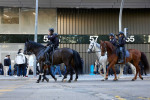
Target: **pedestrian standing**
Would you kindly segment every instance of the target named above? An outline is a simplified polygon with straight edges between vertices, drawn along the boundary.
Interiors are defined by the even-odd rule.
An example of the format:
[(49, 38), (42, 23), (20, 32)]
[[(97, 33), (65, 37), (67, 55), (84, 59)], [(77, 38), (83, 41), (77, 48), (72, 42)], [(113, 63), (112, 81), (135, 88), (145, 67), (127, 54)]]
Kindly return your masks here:
[(0, 75), (3, 75), (3, 65), (4, 64), (0, 63)]
[(54, 77), (56, 74), (57, 73), (58, 73), (60, 78), (61, 76), (62, 78), (60, 67), (60, 65), (56, 65), (54, 73)]
[(25, 75), (28, 76), (29, 74), (29, 70), (32, 70), (33, 74), (34, 72), (34, 66), (33, 68), (34, 64), (34, 59), (33, 55), (29, 55), (28, 62), (27, 74)]
[(24, 75), (24, 71), (23, 68), (25, 64), (25, 56), (22, 52), (22, 49), (19, 49), (15, 59), (17, 66), (18, 64), (18, 69), (19, 71), (18, 76), (22, 76), (22, 70)]
[(10, 54), (9, 56), (8, 54), (8, 58), (9, 70), (8, 70), (10, 77), (12, 75), (11, 64)]
[(8, 60), (9, 62), (8, 58), (8, 54), (6, 57), (5, 55), (4, 62), (4, 76), (8, 76), (9, 64)]

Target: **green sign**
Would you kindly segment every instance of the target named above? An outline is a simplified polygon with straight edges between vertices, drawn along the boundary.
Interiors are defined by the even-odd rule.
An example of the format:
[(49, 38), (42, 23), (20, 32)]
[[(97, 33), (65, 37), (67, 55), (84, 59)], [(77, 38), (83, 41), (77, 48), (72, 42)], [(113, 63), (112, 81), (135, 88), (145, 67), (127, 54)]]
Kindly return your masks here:
[[(91, 43), (89, 42), (93, 40), (99, 42), (101, 41), (99, 40), (108, 41), (109, 41), (109, 36), (107, 35), (100, 35), (96, 36), (88, 35), (59, 35), (59, 40), (60, 44), (87, 44)], [(33, 41), (34, 39), (34, 35), (26, 35), (10, 34), (0, 34), (0, 43), (25, 43), (25, 42), (27, 38)], [(130, 35), (129, 37), (128, 35), (126, 42), (130, 44), (143, 44), (150, 43), (150, 35)], [(38, 35), (38, 42), (41, 43), (47, 43), (48, 41), (47, 35)]]

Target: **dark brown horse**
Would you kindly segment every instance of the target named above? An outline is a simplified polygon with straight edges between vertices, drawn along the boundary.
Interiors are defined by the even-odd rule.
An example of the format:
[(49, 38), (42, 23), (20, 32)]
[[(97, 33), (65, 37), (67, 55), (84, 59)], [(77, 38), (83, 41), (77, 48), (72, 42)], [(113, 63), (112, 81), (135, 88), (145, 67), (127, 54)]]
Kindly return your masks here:
[[(141, 60), (144, 65), (144, 69), (147, 70), (149, 69), (149, 65), (147, 59), (147, 58), (144, 53), (139, 51), (140, 50), (132, 49), (128, 49), (128, 50), (130, 54), (130, 56), (125, 59), (124, 57), (124, 63), (121, 64), (125, 64), (127, 62), (131, 62), (136, 68), (136, 74), (134, 78), (131, 80), (133, 81), (137, 79), (137, 76), (139, 72), (139, 76), (143, 81), (143, 77), (141, 75), (140, 69), (139, 65), (138, 65)], [(110, 68), (112, 68), (114, 72), (115, 77), (114, 80), (115, 82), (117, 79), (116, 72), (114, 66), (116, 64), (118, 64), (118, 56), (116, 54), (116, 48), (108, 41), (101, 41), (101, 51), (102, 51), (101, 53), (102, 57), (105, 53), (106, 51), (107, 53), (108, 58), (109, 66), (107, 70), (106, 79), (108, 79), (108, 73)]]
[[(73, 77), (73, 70), (75, 70), (76, 76), (75, 81), (77, 81), (78, 77), (78, 72), (82, 73), (82, 62), (80, 56), (78, 52), (69, 48), (60, 48), (62, 49), (58, 49), (54, 51), (53, 56), (53, 60), (52, 58), (52, 54), (50, 57), (50, 62), (53, 62), (53, 65), (55, 65), (63, 63), (67, 66), (66, 67), (67, 71), (62, 81), (67, 78), (67, 73), (68, 75), (70, 71), (70, 78), (68, 82), (72, 82), (71, 81)], [(45, 46), (39, 43), (38, 43), (31, 41), (27, 40), (25, 44), (25, 48), (24, 53), (27, 54), (29, 52), (34, 53), (40, 65), (40, 71), (39, 80), (38, 78), (37, 83), (39, 83), (41, 79), (42, 74), (44, 78), (45, 79), (48, 81), (48, 78), (46, 78), (45, 73), (44, 67), (45, 67), (44, 63), (43, 63), (45, 60), (44, 52), (45, 48)], [(53, 77), (55, 81), (57, 80), (52, 74), (50, 70), (50, 69), (49, 67), (49, 72), (52, 77)], [(44, 70), (44, 74), (43, 72)]]

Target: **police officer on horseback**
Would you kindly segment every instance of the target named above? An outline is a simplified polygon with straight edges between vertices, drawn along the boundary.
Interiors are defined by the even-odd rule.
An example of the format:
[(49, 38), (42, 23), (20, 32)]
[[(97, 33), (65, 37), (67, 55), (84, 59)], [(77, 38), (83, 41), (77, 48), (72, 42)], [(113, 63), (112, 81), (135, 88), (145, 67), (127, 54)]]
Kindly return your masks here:
[(119, 38), (117, 44), (117, 54), (119, 58), (120, 58), (119, 63), (123, 63), (124, 62), (125, 52), (125, 47), (126, 39), (123, 31), (120, 31), (118, 35), (119, 35)]
[[(49, 42), (48, 43), (46, 46), (46, 48), (44, 52), (46, 59), (45, 64), (50, 65), (50, 60), (49, 62), (50, 54), (52, 54), (53, 54), (53, 51), (58, 48), (59, 44), (59, 40), (58, 35), (57, 33), (54, 33), (54, 29), (52, 28), (49, 29), (48, 38)], [(52, 53), (51, 53), (51, 52), (52, 52)]]
[(112, 33), (110, 33), (109, 36), (110, 42), (115, 46), (116, 46), (116, 42), (115, 35)]

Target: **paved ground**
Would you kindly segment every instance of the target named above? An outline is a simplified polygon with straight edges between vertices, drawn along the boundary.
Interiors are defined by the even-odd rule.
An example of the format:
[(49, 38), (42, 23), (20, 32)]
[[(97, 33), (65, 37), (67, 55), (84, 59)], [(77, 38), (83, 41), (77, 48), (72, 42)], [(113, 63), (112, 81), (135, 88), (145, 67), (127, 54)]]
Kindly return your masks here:
[(136, 81), (131, 81), (131, 80), (133, 76), (132, 75), (124, 76), (118, 81), (112, 81), (113, 77), (110, 77), (108, 81), (99, 81), (103, 78), (98, 75), (91, 75), (93, 76), (88, 75), (84, 75), (79, 77), (79, 81), (78, 82), (66, 83), (68, 82), (62, 83), (61, 81), (62, 77), (58, 77), (58, 81), (54, 82), (51, 78), (49, 83), (45, 82), (41, 83), (34, 83), (36, 82), (36, 78), (32, 78), (32, 75), (28, 78), (24, 78), (18, 77), (20, 78), (10, 77), (6, 77), (0, 76), (0, 100), (145, 100), (150, 100), (150, 75), (146, 76), (143, 81), (138, 78)]

